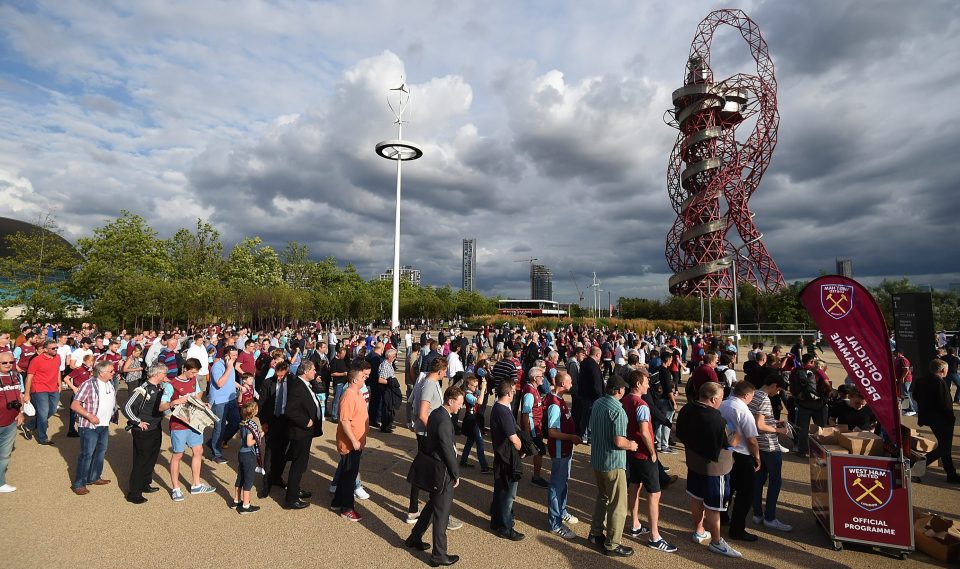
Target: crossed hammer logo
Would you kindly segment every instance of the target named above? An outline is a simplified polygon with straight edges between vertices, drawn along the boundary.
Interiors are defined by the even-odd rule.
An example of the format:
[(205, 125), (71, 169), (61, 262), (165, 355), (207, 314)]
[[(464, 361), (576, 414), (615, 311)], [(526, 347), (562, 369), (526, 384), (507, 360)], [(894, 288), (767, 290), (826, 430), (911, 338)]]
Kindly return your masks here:
[(861, 478), (857, 478), (853, 481), (853, 485), (860, 488), (865, 491), (855, 499), (860, 502), (869, 495), (877, 504), (884, 502), (876, 496), (873, 492), (878, 489), (882, 490), (884, 487), (882, 481), (876, 480), (870, 489), (862, 482)]
[(833, 313), (835, 311), (839, 311), (840, 313), (844, 313), (847, 311), (839, 305), (844, 302), (848, 301), (847, 293), (841, 293), (838, 299), (835, 299), (833, 293), (827, 293), (826, 300), (832, 303), (828, 310), (829, 313)]

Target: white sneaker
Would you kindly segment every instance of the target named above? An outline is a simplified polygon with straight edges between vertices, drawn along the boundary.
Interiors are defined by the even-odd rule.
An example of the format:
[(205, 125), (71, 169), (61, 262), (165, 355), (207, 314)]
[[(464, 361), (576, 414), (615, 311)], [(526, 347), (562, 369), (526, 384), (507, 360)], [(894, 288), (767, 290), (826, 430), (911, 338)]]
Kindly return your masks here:
[(563, 521), (569, 524), (575, 524), (579, 523), (579, 519), (571, 514), (569, 513), (565, 513), (562, 517)]
[(781, 443), (780, 448), (780, 452), (784, 454), (791, 452), (791, 450), (783, 445)]
[(763, 525), (768, 528), (784, 532), (789, 532), (793, 529), (790, 525), (783, 523), (777, 519), (773, 519), (775, 520), (769, 521), (763, 520)]
[(366, 500), (370, 498), (370, 494), (361, 486), (355, 488), (354, 493), (355, 497), (361, 500)]
[(692, 532), (691, 536), (691, 540), (695, 543), (701, 544), (701, 545), (709, 543), (713, 535), (708, 531), (704, 530), (703, 533)]
[(408, 512), (406, 518), (406, 522), (409, 524), (415, 524), (418, 520), (419, 517), (421, 513), (422, 512), (418, 511), (413, 513)]
[(918, 414), (914, 411), (910, 410), (904, 410), (903, 413), (904, 416), (914, 416)]
[(728, 557), (741, 558), (742, 554), (727, 544), (722, 537), (718, 543), (711, 543), (708, 548), (711, 551)]
[(447, 530), (457, 530), (463, 528), (463, 523), (459, 520), (450, 515), (448, 521)]
[(757, 525), (758, 525), (765, 522), (765, 521), (762, 516), (758, 516), (754, 515), (756, 516), (752, 516), (753, 523)]
[(8, 484), (3, 484), (5, 485), (0, 486), (0, 493), (11, 493), (16, 491), (16, 487), (12, 486)]
[(332, 483), (329, 487), (329, 493), (331, 494), (335, 494), (337, 489), (337, 485), (333, 484)]

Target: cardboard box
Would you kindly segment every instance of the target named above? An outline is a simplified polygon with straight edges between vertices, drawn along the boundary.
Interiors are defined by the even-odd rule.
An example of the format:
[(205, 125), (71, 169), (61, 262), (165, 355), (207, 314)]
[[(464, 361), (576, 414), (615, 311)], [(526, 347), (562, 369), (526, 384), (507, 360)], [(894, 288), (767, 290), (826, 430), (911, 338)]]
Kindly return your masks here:
[[(927, 533), (934, 533), (930, 526), (935, 516), (926, 514), (915, 520), (915, 537), (916, 549), (942, 562), (951, 562), (960, 560), (960, 540), (950, 530), (957, 528), (957, 522), (950, 520), (945, 521), (953, 523), (946, 532), (942, 532), (943, 538), (938, 537), (939, 534), (932, 536)], [(945, 520), (939, 518), (941, 526)]]
[(860, 455), (881, 456), (883, 451), (883, 445), (881, 437), (872, 433), (866, 432), (842, 432), (837, 434), (839, 446), (840, 445), (852, 454)]
[(928, 438), (915, 435), (911, 437), (911, 449), (923, 453), (927, 453), (933, 451), (936, 447), (936, 441)]
[(814, 424), (810, 428), (810, 436), (814, 437), (819, 442), (824, 445), (837, 445), (839, 444), (837, 435), (842, 432), (848, 432), (849, 430), (845, 427), (840, 426), (826, 427), (820, 427)]
[(839, 445), (833, 444), (824, 444), (823, 447), (828, 453), (833, 455), (840, 454), (850, 454), (848, 450), (843, 447)]

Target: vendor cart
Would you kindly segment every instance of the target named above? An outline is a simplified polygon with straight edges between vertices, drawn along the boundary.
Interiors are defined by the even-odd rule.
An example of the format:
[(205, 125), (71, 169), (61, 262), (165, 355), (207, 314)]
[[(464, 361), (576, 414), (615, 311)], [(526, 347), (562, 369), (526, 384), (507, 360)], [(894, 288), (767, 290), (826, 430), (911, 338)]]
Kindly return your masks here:
[(875, 546), (897, 553), (903, 559), (915, 549), (910, 469), (909, 463), (898, 458), (850, 454), (835, 446), (822, 444), (811, 436), (810, 443), (811, 494), (813, 514), (832, 540), (834, 550), (841, 550), (844, 542)]

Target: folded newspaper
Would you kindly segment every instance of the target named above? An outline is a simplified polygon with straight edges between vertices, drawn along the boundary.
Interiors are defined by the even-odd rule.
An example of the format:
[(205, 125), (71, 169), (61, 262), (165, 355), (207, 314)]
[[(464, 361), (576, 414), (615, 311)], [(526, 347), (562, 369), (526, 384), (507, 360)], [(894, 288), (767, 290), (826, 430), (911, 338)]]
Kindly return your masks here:
[(198, 432), (202, 433), (205, 428), (211, 427), (220, 419), (201, 401), (193, 396), (187, 396), (187, 401), (183, 404), (175, 406), (171, 415), (182, 421)]

